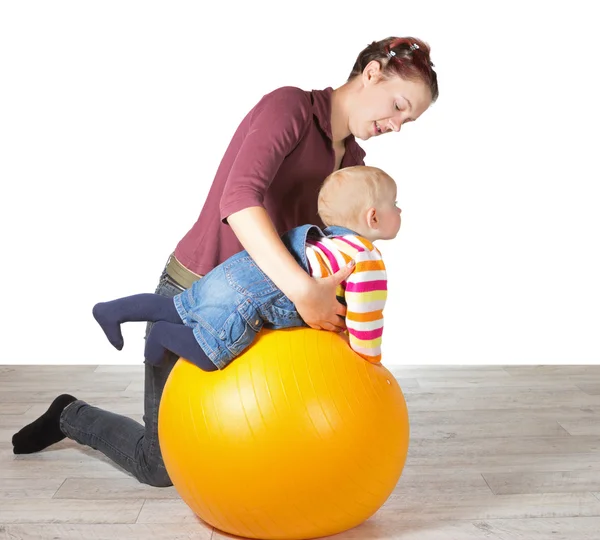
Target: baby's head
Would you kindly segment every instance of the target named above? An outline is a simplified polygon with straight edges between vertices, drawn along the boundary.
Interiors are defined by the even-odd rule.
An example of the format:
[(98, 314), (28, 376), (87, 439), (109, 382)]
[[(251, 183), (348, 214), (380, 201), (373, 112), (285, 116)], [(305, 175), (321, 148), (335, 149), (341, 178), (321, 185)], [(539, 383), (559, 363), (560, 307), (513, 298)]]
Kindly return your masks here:
[(320, 190), (318, 200), (318, 212), (321, 219), (326, 226), (336, 225), (348, 228), (371, 241), (380, 240), (389, 240), (395, 238), (399, 230), (401, 222), (401, 209), (396, 206), (397, 187), (393, 179), (379, 168), (368, 166), (355, 166), (337, 170), (326, 178)]

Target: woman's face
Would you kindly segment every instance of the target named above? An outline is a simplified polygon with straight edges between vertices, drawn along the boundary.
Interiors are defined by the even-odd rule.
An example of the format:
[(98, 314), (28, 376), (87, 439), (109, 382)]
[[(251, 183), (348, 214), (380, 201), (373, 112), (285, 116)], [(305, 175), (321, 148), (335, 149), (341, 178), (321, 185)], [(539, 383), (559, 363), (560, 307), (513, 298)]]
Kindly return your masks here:
[(361, 77), (361, 85), (360, 90), (352, 104), (349, 113), (349, 128), (354, 137), (364, 140), (389, 132), (399, 132), (403, 124), (417, 120), (427, 109), (431, 103), (431, 93), (427, 85), (420, 80), (406, 80), (396, 76), (383, 79), (379, 62), (373, 61), (366, 66)]

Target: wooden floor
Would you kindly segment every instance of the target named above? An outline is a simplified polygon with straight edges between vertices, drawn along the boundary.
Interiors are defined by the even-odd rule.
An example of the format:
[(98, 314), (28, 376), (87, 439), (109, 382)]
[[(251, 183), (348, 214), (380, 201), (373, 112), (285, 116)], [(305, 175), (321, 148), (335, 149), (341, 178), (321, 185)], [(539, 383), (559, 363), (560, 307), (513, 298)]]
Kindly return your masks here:
[[(490, 367), (441, 367), (395, 368), (409, 407), (412, 434), (408, 460), (398, 487), (380, 511), (362, 526), (333, 538), (340, 540), (507, 540), (575, 540), (600, 538), (600, 366)], [(141, 485), (94, 451), (66, 440), (36, 455), (13, 456), (11, 434), (43, 412), (56, 394), (68, 391), (96, 405), (140, 419), (142, 409), (143, 367), (89, 366), (0, 366), (0, 539), (143, 540), (216, 540), (230, 538), (201, 523), (178, 497), (173, 488), (161, 489)]]

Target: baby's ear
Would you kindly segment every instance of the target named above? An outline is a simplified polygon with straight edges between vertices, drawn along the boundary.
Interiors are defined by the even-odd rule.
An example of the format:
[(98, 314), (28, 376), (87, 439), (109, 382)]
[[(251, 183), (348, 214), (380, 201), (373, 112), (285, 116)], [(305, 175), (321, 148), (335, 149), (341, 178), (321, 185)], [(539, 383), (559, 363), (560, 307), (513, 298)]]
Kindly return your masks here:
[(368, 210), (367, 217), (367, 221), (370, 228), (377, 229), (378, 227), (378, 217), (376, 209), (372, 207)]

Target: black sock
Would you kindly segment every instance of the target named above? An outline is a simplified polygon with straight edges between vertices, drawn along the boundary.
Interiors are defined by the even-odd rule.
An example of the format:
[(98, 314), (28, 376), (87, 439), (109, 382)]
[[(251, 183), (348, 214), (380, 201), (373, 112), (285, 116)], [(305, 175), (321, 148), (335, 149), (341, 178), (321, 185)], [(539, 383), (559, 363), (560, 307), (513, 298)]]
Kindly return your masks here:
[(77, 399), (69, 394), (64, 394), (57, 397), (52, 403), (49, 408), (43, 415), (33, 422), (24, 427), (17, 433), (13, 435), (12, 440), (14, 454), (27, 454), (37, 452), (65, 438), (65, 435), (61, 432), (59, 423), (61, 414), (65, 407)]

